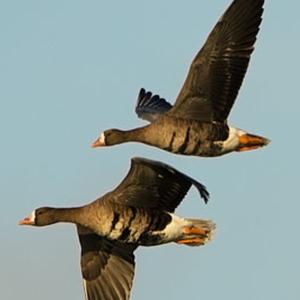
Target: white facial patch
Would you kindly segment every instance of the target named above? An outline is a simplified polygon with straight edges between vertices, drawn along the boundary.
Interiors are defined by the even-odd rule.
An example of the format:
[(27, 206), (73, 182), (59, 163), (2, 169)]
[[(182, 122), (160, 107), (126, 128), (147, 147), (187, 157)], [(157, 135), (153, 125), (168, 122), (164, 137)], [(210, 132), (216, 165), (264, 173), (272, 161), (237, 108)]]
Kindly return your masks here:
[(29, 221), (33, 223), (34, 224), (35, 223), (36, 215), (36, 211), (35, 210), (33, 211), (32, 212), (29, 217)]
[(104, 144), (102, 145), (106, 145), (105, 139), (105, 135), (103, 131), (100, 135), (99, 140), (98, 138), (99, 143)]

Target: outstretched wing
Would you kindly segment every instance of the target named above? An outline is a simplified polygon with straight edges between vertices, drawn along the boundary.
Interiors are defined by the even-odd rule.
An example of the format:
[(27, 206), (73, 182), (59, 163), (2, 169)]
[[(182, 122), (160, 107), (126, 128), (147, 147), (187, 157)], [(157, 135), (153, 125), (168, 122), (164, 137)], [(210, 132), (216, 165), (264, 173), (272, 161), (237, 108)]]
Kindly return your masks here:
[(101, 299), (112, 300), (129, 300), (134, 274), (134, 256), (133, 252), (136, 248), (136, 245), (125, 244), (115, 241), (110, 241), (95, 234), (87, 228), (77, 225), (77, 229), (81, 248), (81, 266), (85, 295), (87, 300), (97, 300)]
[(214, 28), (208, 37), (205, 44), (196, 56), (191, 64), (189, 72), (182, 88), (172, 109), (169, 113), (183, 118), (194, 119), (204, 121), (217, 121), (222, 122), (226, 120), (238, 93), (248, 66), (250, 56), (254, 49), (254, 45), (262, 18), (264, 0), (234, 0)]
[(147, 93), (144, 88), (142, 88), (139, 93), (135, 110), (139, 118), (141, 118), (151, 122), (155, 121), (161, 114), (163, 114), (168, 111), (172, 108), (172, 105), (165, 100), (164, 98), (160, 98), (159, 95), (152, 95), (152, 93), (148, 91)]
[(130, 206), (157, 209), (173, 212), (182, 200), (192, 185), (194, 185), (198, 190), (205, 203), (208, 201), (209, 194), (204, 185), (190, 177), (178, 171), (169, 165), (156, 161), (136, 157), (131, 160), (131, 167), (127, 175), (118, 187), (111, 193), (112, 201), (124, 204)]

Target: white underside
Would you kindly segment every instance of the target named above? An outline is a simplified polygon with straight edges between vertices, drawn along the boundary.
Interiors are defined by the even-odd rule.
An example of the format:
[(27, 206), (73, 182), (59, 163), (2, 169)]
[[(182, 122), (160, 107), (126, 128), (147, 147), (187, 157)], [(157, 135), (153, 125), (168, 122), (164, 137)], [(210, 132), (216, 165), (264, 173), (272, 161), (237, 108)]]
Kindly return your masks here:
[[(164, 235), (164, 242), (168, 242), (175, 241), (182, 237), (182, 231), (183, 227), (188, 225), (189, 223), (188, 221), (183, 218), (181, 218), (171, 213), (168, 214), (172, 217), (172, 221), (167, 225), (163, 231), (156, 232), (160, 234)], [(153, 232), (153, 234), (157, 233), (155, 232)]]
[(245, 134), (246, 134), (246, 132), (240, 129), (233, 127), (229, 127), (229, 134), (228, 138), (224, 141), (220, 142), (215, 142), (222, 147), (221, 153), (227, 153), (233, 151), (237, 149), (239, 145), (239, 137)]

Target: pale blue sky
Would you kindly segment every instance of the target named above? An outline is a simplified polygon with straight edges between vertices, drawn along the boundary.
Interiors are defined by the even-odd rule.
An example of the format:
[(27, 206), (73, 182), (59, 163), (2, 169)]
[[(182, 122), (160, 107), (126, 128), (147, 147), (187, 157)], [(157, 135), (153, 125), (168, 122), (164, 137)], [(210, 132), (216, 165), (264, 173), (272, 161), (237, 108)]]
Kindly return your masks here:
[(144, 124), (134, 113), (134, 107), (139, 88), (145, 87), (173, 102), (186, 75), (189, 64), (217, 20), (229, 4), (230, 0), (200, 1), (66, 1), (16, 1), (0, 1), (0, 102), (1, 159), (0, 178), (1, 214), (0, 298), (8, 300), (22, 299), (39, 300), (68, 299), (79, 300), (84, 299), (79, 266), (79, 247), (74, 227), (65, 224), (42, 228), (26, 228), (17, 226), (17, 221), (38, 206), (72, 206), (89, 202), (116, 186), (128, 171), (131, 156), (142, 156), (166, 162), (206, 184), (211, 194), (211, 201), (206, 207), (193, 188), (177, 212), (182, 216), (212, 218), (218, 226), (214, 241), (205, 247), (193, 248), (173, 244), (159, 247), (141, 248), (136, 252), (137, 262), (136, 275), (131, 299), (160, 300), (195, 299), (292, 300), (300, 298), (299, 190), (299, 102), (300, 4), (299, 0), (281, 1), (266, 1), (264, 18), (256, 47), (245, 81), (230, 117), (233, 125), (270, 138), (272, 142), (267, 148), (242, 154), (235, 153), (219, 158), (208, 159), (178, 156), (140, 144), (129, 144), (103, 149), (91, 149), (90, 144), (102, 130), (112, 127), (130, 128)]

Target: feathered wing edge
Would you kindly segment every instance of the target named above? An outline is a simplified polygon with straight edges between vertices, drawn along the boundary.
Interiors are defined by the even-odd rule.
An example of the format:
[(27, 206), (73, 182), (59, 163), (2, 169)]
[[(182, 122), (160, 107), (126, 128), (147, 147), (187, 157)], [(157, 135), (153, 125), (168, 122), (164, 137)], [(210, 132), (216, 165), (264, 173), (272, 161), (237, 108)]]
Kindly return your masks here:
[(133, 252), (138, 246), (131, 244), (126, 244), (116, 241), (111, 241), (97, 235), (88, 229), (84, 227), (77, 225), (77, 230), (81, 247), (81, 268), (85, 295), (87, 300), (97, 300), (101, 299), (114, 300), (129, 300), (134, 274), (135, 261)]
[(135, 110), (139, 118), (152, 122), (156, 120), (159, 116), (165, 113), (171, 109), (172, 105), (158, 95), (152, 95), (151, 91), (146, 92), (144, 88), (142, 88), (139, 93), (136, 105)]

